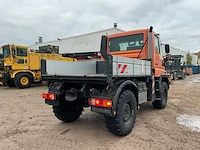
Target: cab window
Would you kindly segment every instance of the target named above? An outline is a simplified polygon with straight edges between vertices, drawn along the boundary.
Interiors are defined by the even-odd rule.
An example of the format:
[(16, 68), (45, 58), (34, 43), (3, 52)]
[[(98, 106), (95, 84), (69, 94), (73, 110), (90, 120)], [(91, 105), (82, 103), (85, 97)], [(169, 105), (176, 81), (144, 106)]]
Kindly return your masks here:
[(12, 51), (12, 55), (14, 59), (16, 55), (14, 47), (12, 47), (11, 49)]
[(27, 49), (23, 48), (17, 48), (17, 56), (27, 56)]
[(5, 46), (1, 49), (3, 49), (3, 53), (4, 57), (5, 58), (10, 56), (10, 49), (8, 45)]
[(159, 40), (157, 36), (155, 36), (155, 48), (156, 52), (160, 53), (160, 49)]
[(137, 34), (133, 35), (125, 36), (120, 37), (112, 38), (109, 40), (109, 44), (110, 52), (121, 51), (131, 50), (135, 50), (142, 49), (144, 43), (143, 40), (143, 34), (141, 33), (142, 34)]

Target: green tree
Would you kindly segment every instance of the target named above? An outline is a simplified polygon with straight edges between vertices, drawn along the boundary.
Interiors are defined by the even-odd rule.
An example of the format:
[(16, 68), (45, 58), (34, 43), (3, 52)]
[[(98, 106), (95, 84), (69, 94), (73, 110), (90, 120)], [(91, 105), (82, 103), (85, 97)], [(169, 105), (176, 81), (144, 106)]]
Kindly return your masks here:
[(187, 60), (186, 64), (187, 64), (191, 65), (192, 63), (192, 57), (190, 53), (187, 53), (186, 58), (187, 56)]

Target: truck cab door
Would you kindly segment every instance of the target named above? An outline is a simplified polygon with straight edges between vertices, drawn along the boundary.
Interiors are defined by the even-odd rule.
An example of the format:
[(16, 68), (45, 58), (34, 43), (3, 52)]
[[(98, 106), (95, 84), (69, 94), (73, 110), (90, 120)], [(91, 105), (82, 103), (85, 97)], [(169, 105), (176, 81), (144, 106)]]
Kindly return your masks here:
[(154, 35), (154, 39), (155, 51), (155, 59), (154, 63), (155, 67), (155, 76), (159, 76), (164, 73), (166, 73), (166, 72), (163, 65), (163, 55), (162, 57), (163, 53), (162, 55), (161, 43), (159, 37), (156, 35)]
[(29, 69), (28, 64), (28, 53), (26, 48), (16, 47), (16, 51), (15, 58), (16, 62), (15, 60), (15, 65), (13, 67), (16, 69)]

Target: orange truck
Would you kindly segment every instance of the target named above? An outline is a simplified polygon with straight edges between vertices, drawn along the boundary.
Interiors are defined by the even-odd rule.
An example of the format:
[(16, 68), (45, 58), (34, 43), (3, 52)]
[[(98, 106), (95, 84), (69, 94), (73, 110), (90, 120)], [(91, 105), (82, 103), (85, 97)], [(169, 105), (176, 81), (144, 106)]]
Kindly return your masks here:
[[(102, 60), (96, 60), (88, 62), (62, 62), (51, 60), (41, 60), (42, 78), (48, 81), (48, 92), (42, 94), (46, 104), (53, 105), (53, 112), (58, 119), (65, 122), (72, 122), (78, 119), (82, 113), (84, 107), (90, 107), (92, 111), (104, 115), (106, 126), (111, 133), (120, 136), (126, 136), (131, 132), (134, 126), (136, 118), (136, 112), (144, 102), (151, 101), (154, 108), (159, 109), (165, 108), (167, 104), (169, 84), (168, 75), (165, 70), (164, 63), (160, 54), (161, 50), (161, 42), (159, 36), (153, 30), (153, 26), (148, 29), (135, 30), (104, 36), (102, 36), (100, 53), (101, 52)], [(169, 54), (169, 45), (165, 45), (165, 52)]]

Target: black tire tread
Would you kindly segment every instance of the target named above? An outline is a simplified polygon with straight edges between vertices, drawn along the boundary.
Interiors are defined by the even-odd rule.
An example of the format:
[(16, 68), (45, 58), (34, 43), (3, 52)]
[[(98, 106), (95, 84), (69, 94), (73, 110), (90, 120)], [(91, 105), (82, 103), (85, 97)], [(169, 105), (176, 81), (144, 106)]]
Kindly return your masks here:
[[(21, 89), (25, 88), (29, 88), (30, 87), (33, 80), (33, 77), (28, 73), (21, 73), (17, 74), (14, 80), (14, 83), (16, 87)], [(20, 83), (20, 79), (25, 76), (29, 79), (29, 83), (27, 85), (23, 85)]]
[[(127, 135), (131, 132), (133, 127), (134, 127), (136, 116), (136, 99), (134, 93), (129, 90), (124, 90), (120, 95), (120, 96), (118, 100), (117, 107), (117, 113), (115, 117), (111, 117), (105, 116), (105, 120), (106, 126), (110, 132), (116, 135), (122, 136), (126, 136)], [(119, 110), (120, 110), (123, 104), (124, 99), (128, 96), (127, 95), (131, 96), (133, 100), (133, 107), (135, 108), (133, 108), (135, 112), (133, 116), (131, 117), (133, 117), (133, 121), (128, 130), (123, 130), (123, 129), (120, 125), (121, 123), (119, 118), (120, 118)]]
[(66, 105), (60, 105), (58, 106), (53, 106), (53, 111), (56, 117), (60, 120), (64, 122), (72, 122), (77, 120), (80, 116), (81, 114), (82, 116), (83, 107), (79, 108), (72, 107), (74, 108), (72, 109), (70, 109), (70, 107)]
[(162, 82), (161, 85), (162, 83), (162, 88), (165, 90), (161, 92), (166, 92), (166, 96), (167, 96), (166, 98), (166, 102), (163, 102), (161, 97), (161, 100), (155, 100), (152, 104), (155, 109), (164, 109), (166, 107), (168, 96), (168, 87), (166, 82)]
[(8, 80), (6, 83), (7, 86), (11, 87), (15, 87), (14, 81), (12, 80)]

